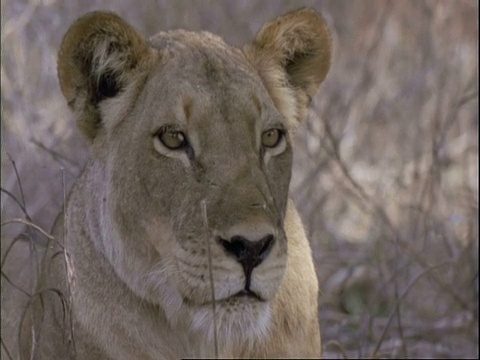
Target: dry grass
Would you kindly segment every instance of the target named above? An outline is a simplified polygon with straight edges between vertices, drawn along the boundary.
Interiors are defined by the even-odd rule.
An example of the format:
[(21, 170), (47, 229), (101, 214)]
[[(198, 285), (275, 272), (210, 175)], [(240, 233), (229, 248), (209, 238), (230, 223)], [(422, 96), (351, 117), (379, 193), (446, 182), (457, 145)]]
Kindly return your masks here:
[[(87, 157), (86, 146), (74, 127), (56, 80), (56, 53), (63, 34), (75, 18), (90, 10), (103, 8), (116, 11), (147, 35), (170, 28), (204, 29), (220, 34), (231, 44), (240, 45), (250, 39), (263, 22), (289, 10), (302, 6), (311, 6), (320, 10), (333, 30), (335, 47), (333, 68), (312, 106), (308, 121), (300, 128), (296, 140), (297, 149), (291, 189), (309, 231), (322, 290), (320, 313), (325, 357), (478, 357), (478, 6), (475, 1), (306, 1), (269, 0), (265, 1), (110, 1), (2, 0), (2, 55), (1, 72), (2, 96), (2, 223), (19, 217), (48, 230), (63, 203), (63, 181), (69, 189)], [(24, 224), (2, 226), (2, 239), (24, 232)], [(13, 158), (19, 173), (8, 159), (8, 154)]]

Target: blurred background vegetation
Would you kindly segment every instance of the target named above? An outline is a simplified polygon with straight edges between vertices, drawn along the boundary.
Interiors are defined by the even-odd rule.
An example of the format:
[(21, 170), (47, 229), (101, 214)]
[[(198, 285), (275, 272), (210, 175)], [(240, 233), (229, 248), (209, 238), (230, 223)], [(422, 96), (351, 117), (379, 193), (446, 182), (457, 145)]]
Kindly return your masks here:
[[(1, 199), (2, 221), (25, 216), (48, 231), (63, 202), (63, 188), (70, 188), (88, 156), (86, 144), (76, 129), (57, 82), (56, 56), (63, 34), (78, 16), (97, 8), (116, 11), (147, 36), (169, 29), (207, 30), (219, 34), (230, 44), (240, 46), (251, 39), (264, 22), (301, 6), (314, 7), (323, 14), (332, 31), (334, 56), (331, 72), (313, 101), (308, 118), (297, 132), (295, 161), (291, 190), (309, 233), (321, 288), (320, 319), (325, 357), (409, 357), (478, 358), (478, 3), (472, 0), (441, 1), (343, 0), (310, 1), (264, 0), (260, 1), (128, 0), (2, 0), (1, 5), (2, 22), (1, 45), (2, 152)], [(21, 225), (2, 226), (2, 238), (23, 232)]]

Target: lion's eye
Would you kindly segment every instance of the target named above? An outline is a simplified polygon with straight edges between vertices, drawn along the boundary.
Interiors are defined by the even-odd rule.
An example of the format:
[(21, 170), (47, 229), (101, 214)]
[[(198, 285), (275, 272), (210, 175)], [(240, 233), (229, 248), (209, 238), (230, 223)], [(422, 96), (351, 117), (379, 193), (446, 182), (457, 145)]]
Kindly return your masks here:
[(271, 148), (275, 147), (279, 144), (283, 137), (283, 133), (281, 130), (277, 129), (270, 129), (262, 134), (262, 145), (266, 147)]
[(188, 143), (185, 134), (182, 132), (166, 128), (157, 135), (164, 146), (172, 150), (176, 150), (184, 148)]

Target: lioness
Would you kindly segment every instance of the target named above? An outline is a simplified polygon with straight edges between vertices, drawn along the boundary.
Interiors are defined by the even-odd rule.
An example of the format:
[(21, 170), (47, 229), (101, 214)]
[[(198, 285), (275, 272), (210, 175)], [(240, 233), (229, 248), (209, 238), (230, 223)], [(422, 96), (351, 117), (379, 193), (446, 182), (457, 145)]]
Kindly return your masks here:
[[(78, 19), (66, 33), (59, 52), (58, 71), (60, 86), (80, 129), (91, 142), (91, 158), (69, 195), (65, 212), (58, 217), (46, 252), (34, 295), (29, 300), (19, 326), (7, 319), (3, 330), (20, 333), (18, 346), (23, 359), (174, 359), (190, 357), (321, 357), (321, 347), (317, 308), (318, 287), (309, 244), (295, 207), (288, 197), (292, 160), (291, 134), (304, 117), (308, 105), (329, 70), (331, 53), (330, 35), (320, 15), (312, 9), (302, 9), (286, 14), (264, 25), (252, 42), (241, 49), (231, 47), (209, 32), (165, 31), (147, 40), (117, 15), (107, 12), (92, 12)], [(11, 317), (14, 310), (2, 309), (3, 317)]]

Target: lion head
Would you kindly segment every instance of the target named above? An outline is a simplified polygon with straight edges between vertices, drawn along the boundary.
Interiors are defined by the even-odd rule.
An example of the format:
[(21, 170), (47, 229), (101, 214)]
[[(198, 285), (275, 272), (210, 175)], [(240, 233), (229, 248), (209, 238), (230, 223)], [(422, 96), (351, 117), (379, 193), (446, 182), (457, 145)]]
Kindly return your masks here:
[(213, 333), (212, 294), (215, 300), (218, 331), (224, 344), (233, 341), (252, 341), (267, 334), (271, 326), (272, 301), (281, 286), (286, 269), (289, 244), (284, 227), (292, 162), (292, 133), (305, 114), (307, 105), (326, 75), (330, 62), (330, 38), (323, 19), (314, 10), (303, 9), (287, 14), (263, 26), (253, 42), (240, 49), (228, 45), (218, 37), (207, 32), (174, 31), (161, 33), (147, 40), (116, 14), (104, 12), (90, 13), (77, 20), (64, 37), (59, 55), (58, 72), (62, 91), (76, 117), (77, 124), (91, 143), (91, 159), (72, 198), (80, 198), (85, 210), (83, 236), (89, 238), (126, 286), (143, 301), (158, 305), (172, 327), (184, 324), (211, 337)]

